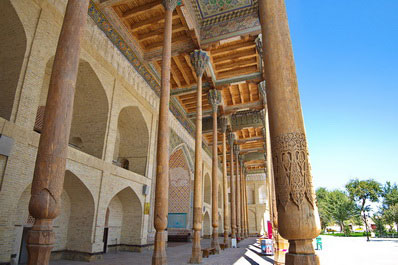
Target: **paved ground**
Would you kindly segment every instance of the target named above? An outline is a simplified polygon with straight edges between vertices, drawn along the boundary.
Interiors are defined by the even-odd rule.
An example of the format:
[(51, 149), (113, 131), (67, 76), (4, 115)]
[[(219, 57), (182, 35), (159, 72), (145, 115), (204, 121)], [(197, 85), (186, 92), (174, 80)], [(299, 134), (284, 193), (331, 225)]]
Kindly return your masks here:
[(323, 236), (323, 251), (317, 251), (322, 265), (394, 265), (398, 265), (398, 239), (371, 239), (371, 241), (367, 242), (365, 237), (355, 238), (351, 238), (327, 236)]
[[(273, 264), (272, 259), (258, 255), (260, 249), (255, 242), (255, 238), (251, 238), (243, 240), (239, 244), (239, 248), (235, 249), (227, 249), (223, 251), (218, 255), (212, 255), (208, 258), (203, 258), (203, 264), (210, 265), (230, 265), (234, 264), (241, 265), (259, 264), (264, 265), (268, 265)], [(116, 254), (109, 254), (105, 255), (103, 260), (89, 263), (83, 262), (68, 261), (64, 260), (51, 262), (50, 265), (110, 265), (151, 264), (151, 259), (152, 251), (145, 251), (141, 253), (125, 252), (120, 252)], [(187, 264), (190, 257), (192, 245), (191, 243), (169, 243), (167, 250), (168, 260), (168, 265), (178, 265)], [(210, 246), (210, 240), (205, 238), (202, 242), (202, 247), (206, 247)]]
[[(368, 243), (365, 238), (347, 238), (341, 237), (323, 236), (323, 250), (316, 251), (320, 258), (321, 265), (398, 265), (398, 239), (373, 239)], [(239, 243), (240, 247), (237, 249), (228, 249), (222, 252), (218, 255), (213, 255), (208, 258), (203, 258), (203, 264), (210, 265), (268, 265), (273, 264), (272, 257), (266, 257), (259, 254), (260, 250), (259, 246), (255, 243), (255, 238), (249, 238)], [(61, 261), (51, 262), (51, 265), (110, 265), (151, 264), (151, 259), (152, 251), (147, 250), (141, 253), (124, 252), (120, 252), (116, 254), (109, 254), (105, 255), (103, 260), (90, 263), (83, 262)], [(169, 265), (179, 265), (186, 264), (189, 259), (191, 251), (191, 243), (170, 243), (167, 252)], [(211, 244), (209, 238), (202, 241), (202, 247), (207, 247)]]

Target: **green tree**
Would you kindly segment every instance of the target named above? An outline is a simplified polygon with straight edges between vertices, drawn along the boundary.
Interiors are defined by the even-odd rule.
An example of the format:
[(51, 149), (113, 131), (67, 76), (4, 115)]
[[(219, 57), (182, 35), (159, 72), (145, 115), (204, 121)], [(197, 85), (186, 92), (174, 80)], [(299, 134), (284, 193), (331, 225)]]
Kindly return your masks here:
[(342, 231), (346, 232), (345, 226), (345, 222), (352, 219), (357, 216), (359, 211), (355, 203), (349, 198), (345, 192), (338, 190), (334, 190), (329, 193), (326, 200), (327, 204), (326, 210), (328, 214), (340, 227)]
[(327, 211), (327, 199), (329, 192), (326, 188), (322, 187), (321, 187), (316, 190), (316, 194), (318, 210), (320, 218), (322, 231), (323, 230), (325, 230), (328, 225), (332, 223), (331, 217)]
[(354, 179), (349, 182), (346, 186), (346, 188), (352, 200), (354, 200), (358, 204), (366, 230), (367, 238), (369, 242), (369, 231), (367, 219), (367, 214), (370, 210), (370, 206), (366, 204), (369, 202), (379, 202), (379, 196), (382, 195), (382, 189), (381, 184), (372, 179), (366, 180), (362, 180)]
[(398, 204), (398, 187), (395, 183), (393, 184), (389, 183), (391, 182), (386, 182), (386, 183), (383, 188), (382, 194), (383, 198), (383, 206), (386, 210), (387, 209), (391, 206)]
[(398, 231), (398, 203), (391, 206), (387, 209), (384, 212), (384, 216), (387, 222), (388, 223), (390, 224), (395, 223), (396, 225), (397, 233)]

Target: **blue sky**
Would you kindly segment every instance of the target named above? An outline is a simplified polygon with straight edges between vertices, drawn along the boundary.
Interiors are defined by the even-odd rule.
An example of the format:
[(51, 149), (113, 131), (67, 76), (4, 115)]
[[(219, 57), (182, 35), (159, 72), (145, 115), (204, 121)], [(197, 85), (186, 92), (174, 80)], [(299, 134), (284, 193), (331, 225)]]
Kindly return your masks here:
[(307, 133), (315, 189), (321, 186), (329, 188), (342, 188), (352, 178), (366, 179), (373, 178), (383, 183), (388, 180), (398, 183), (398, 0), (285, 0), (287, 8), (297, 70), (301, 100)]

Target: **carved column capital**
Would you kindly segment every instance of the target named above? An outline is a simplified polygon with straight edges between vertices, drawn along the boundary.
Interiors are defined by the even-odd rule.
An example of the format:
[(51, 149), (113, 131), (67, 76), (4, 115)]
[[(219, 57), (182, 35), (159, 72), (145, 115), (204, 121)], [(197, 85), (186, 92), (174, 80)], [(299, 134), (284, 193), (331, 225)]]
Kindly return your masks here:
[(176, 7), (178, 3), (178, 0), (162, 0), (162, 4), (166, 10), (173, 11)]
[(239, 160), (241, 168), (243, 168), (244, 159), (244, 155), (239, 155), (238, 158), (239, 156)]
[(263, 57), (263, 47), (262, 38), (262, 34), (259, 34), (257, 38), (255, 40), (257, 52), (258, 52), (261, 58)]
[(207, 53), (205, 51), (201, 50), (194, 50), (191, 54), (191, 62), (194, 68), (197, 75), (197, 77), (202, 77), (202, 76), (209, 61), (209, 57)]
[(220, 129), (222, 133), (226, 133), (227, 129), (228, 121), (226, 117), (224, 115), (222, 118), (221, 116), (219, 120), (220, 124)]
[(231, 148), (231, 152), (233, 152), (233, 148), (235, 139), (235, 133), (231, 132), (229, 132), (228, 135), (228, 141)]
[(218, 105), (222, 104), (221, 103), (222, 98), (221, 93), (220, 91), (215, 89), (211, 89), (212, 90), (209, 90), (208, 99), (209, 103), (212, 105), (212, 110), (213, 112), (217, 112)]
[(265, 81), (261, 81), (258, 85), (258, 89), (261, 95), (263, 100), (263, 104), (265, 105), (267, 104), (266, 91), (266, 81), (264, 80)]

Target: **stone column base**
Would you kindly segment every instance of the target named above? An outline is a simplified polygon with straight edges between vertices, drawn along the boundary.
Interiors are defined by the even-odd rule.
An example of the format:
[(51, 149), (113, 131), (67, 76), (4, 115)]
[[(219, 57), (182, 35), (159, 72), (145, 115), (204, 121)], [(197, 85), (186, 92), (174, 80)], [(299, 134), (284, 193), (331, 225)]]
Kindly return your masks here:
[(288, 265), (320, 265), (319, 257), (314, 254), (300, 254), (286, 253), (285, 258), (285, 264)]
[(167, 236), (167, 231), (157, 231), (155, 235), (155, 241), (154, 250), (152, 258), (152, 265), (162, 265), (167, 264), (166, 246)]

